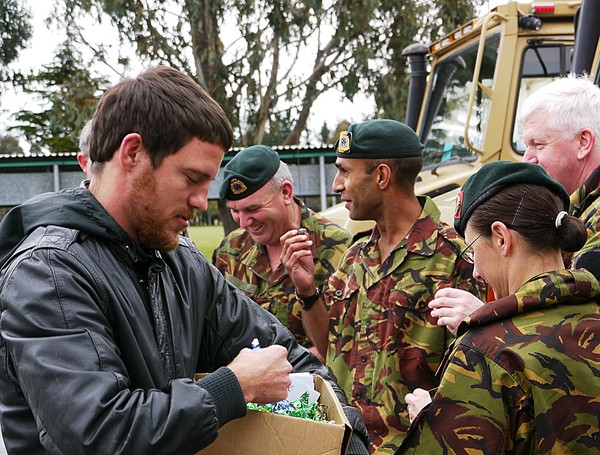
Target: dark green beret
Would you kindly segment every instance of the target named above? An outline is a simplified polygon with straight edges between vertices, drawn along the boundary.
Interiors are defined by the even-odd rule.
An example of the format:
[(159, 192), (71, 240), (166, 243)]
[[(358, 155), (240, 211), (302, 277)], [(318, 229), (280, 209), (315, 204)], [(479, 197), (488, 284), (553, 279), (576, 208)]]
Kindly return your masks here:
[(383, 119), (378, 119), (359, 123), (351, 124), (347, 131), (342, 131), (338, 140), (335, 145), (335, 149), (337, 157), (346, 158), (376, 159), (387, 158), (421, 157), (424, 148), (415, 132), (408, 126), (395, 120)]
[(503, 161), (495, 161), (485, 165), (477, 172), (468, 178), (457, 197), (454, 219), (455, 230), (463, 237), (467, 222), (474, 211), (478, 206), (500, 191), (504, 187), (517, 184), (532, 184), (546, 187), (563, 200), (564, 210), (568, 210), (570, 203), (569, 195), (561, 184), (551, 178), (541, 166), (532, 163)]
[(276, 173), (280, 165), (280, 159), (278, 154), (270, 147), (263, 145), (255, 145), (238, 152), (224, 168), (224, 176), (220, 188), (219, 194), (221, 199), (238, 200), (245, 198), (249, 196), (264, 186)]

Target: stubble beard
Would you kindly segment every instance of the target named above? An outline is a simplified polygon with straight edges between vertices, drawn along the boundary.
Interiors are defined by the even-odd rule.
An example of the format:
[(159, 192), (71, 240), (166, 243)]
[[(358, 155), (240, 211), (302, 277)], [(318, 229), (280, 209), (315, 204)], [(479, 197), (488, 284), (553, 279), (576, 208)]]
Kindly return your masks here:
[(145, 248), (166, 252), (173, 250), (179, 245), (179, 236), (183, 230), (175, 231), (167, 226), (172, 222), (175, 215), (165, 219), (165, 215), (156, 204), (158, 199), (156, 181), (152, 170), (149, 169), (146, 173), (136, 178), (131, 191), (130, 199), (133, 203), (131, 213), (136, 223), (137, 231), (137, 240), (140, 245)]

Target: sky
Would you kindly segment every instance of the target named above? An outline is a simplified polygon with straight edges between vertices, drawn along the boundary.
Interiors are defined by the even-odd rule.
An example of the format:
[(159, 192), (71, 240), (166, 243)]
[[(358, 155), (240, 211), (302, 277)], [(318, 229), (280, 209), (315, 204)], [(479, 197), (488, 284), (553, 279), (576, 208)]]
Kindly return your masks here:
[[(21, 52), (17, 63), (10, 66), (21, 70), (36, 69), (51, 62), (56, 47), (61, 41), (63, 37), (53, 28), (48, 28), (44, 21), (49, 15), (51, 10), (54, 6), (54, 2), (49, 0), (22, 0), (30, 9), (32, 13), (33, 35), (28, 48)], [(374, 110), (374, 102), (372, 98), (359, 94), (354, 98), (353, 102), (347, 100), (339, 90), (331, 90), (319, 98), (312, 107), (308, 125), (309, 129), (318, 132), (325, 121), (330, 128), (335, 128), (341, 120), (361, 121), (371, 116)], [(11, 122), (11, 115), (22, 109), (36, 110), (40, 101), (9, 88), (2, 95), (0, 102), (0, 134), (4, 133)], [(484, 12), (498, 4), (507, 2), (502, 0), (489, 0), (483, 8)], [(93, 33), (103, 33), (102, 28), (91, 22), (88, 29)], [(29, 149), (29, 145), (21, 138), (19, 143), (26, 153)], [(106, 74), (106, 66), (100, 71)], [(119, 79), (115, 74), (113, 83)]]

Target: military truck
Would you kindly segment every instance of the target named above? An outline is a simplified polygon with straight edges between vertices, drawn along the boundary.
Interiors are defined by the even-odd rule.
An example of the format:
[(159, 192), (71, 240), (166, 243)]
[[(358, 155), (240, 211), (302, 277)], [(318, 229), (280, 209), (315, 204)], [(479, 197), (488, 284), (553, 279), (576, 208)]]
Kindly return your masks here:
[[(600, 14), (600, 0), (512, 3), (497, 6), (488, 13), (467, 23), (430, 45), (414, 44), (404, 49), (410, 68), (410, 82), (406, 121), (417, 133), (424, 145), (424, 166), (416, 185), (417, 194), (432, 196), (441, 209), (444, 221), (452, 222), (455, 197), (464, 181), (484, 164), (493, 160), (521, 160), (524, 151), (518, 119), (522, 101), (540, 86), (571, 72), (598, 74), (598, 36), (600, 29), (596, 24)], [(321, 212), (354, 233), (370, 226), (374, 223), (351, 221), (344, 206), (339, 204)]]

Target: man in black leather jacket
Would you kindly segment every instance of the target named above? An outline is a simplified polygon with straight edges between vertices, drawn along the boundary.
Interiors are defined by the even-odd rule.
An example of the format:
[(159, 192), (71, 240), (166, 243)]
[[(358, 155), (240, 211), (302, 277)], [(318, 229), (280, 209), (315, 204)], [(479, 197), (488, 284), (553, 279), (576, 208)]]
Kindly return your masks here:
[[(221, 108), (187, 76), (167, 67), (157, 67), (115, 85), (102, 97), (93, 120), (89, 154), (93, 164), (90, 186), (41, 195), (10, 211), (0, 225), (0, 362), (0, 390), (2, 434), (9, 454), (150, 454), (191, 454), (212, 443), (222, 425), (246, 414), (246, 402), (272, 402), (286, 397), (290, 371), (308, 371), (330, 380), (354, 428), (348, 453), (366, 453), (366, 433), (360, 412), (349, 406), (342, 392), (330, 379), (324, 366), (309, 352), (296, 344), (292, 335), (275, 318), (229, 284), (188, 239), (179, 236), (196, 210), (206, 210), (209, 182), (216, 176), (225, 151), (232, 145), (232, 130)], [(193, 381), (196, 372), (213, 372), (199, 381)], [(256, 337), (264, 349), (247, 349)]]

